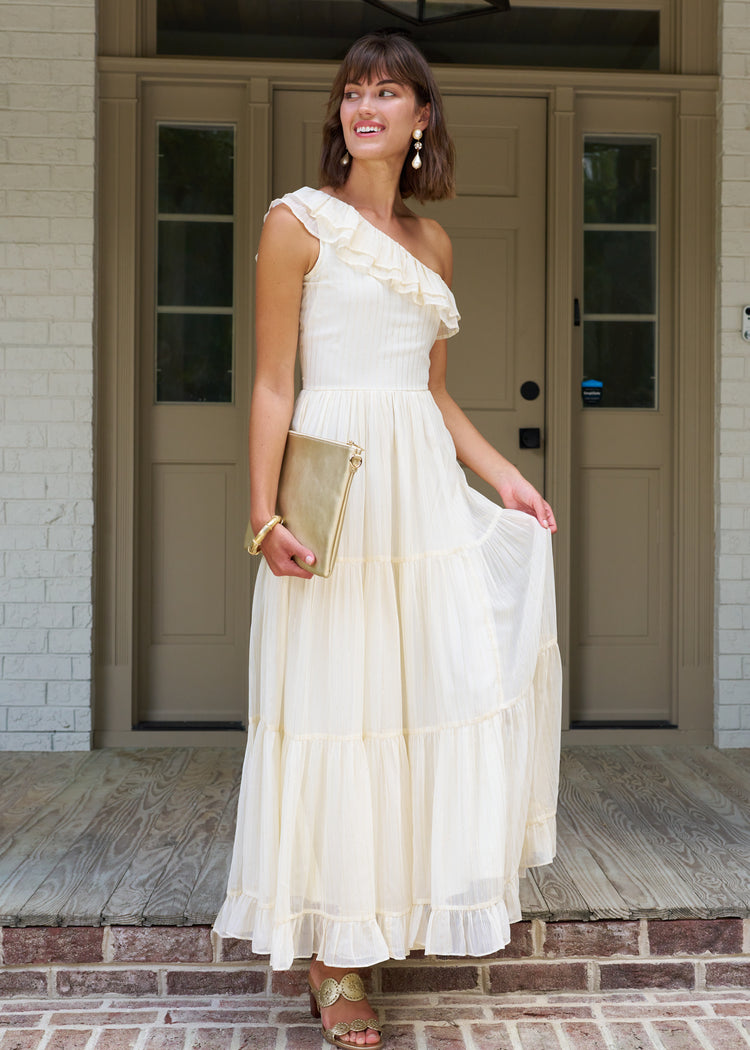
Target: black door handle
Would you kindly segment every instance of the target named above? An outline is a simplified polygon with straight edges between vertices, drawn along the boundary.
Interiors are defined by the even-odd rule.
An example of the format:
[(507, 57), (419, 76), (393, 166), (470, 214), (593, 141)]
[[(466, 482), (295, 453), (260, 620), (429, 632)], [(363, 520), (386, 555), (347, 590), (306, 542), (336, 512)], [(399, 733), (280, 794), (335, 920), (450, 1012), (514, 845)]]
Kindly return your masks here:
[(536, 427), (528, 427), (526, 428), (519, 428), (519, 448), (524, 449), (539, 449), (541, 446), (541, 435), (540, 428)]

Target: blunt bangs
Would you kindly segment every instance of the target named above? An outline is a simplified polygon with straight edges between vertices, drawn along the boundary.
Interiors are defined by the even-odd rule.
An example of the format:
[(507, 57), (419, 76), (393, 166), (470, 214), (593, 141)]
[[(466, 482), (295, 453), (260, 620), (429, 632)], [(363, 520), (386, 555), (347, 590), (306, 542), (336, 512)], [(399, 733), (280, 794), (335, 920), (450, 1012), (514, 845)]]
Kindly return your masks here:
[(425, 105), (429, 100), (429, 94), (423, 81), (415, 79), (415, 68), (404, 60), (405, 56), (392, 49), (390, 55), (379, 40), (374, 41), (367, 37), (352, 47), (344, 60), (340, 72), (344, 86), (348, 83), (363, 83), (382, 80), (391, 80), (399, 84), (412, 86), (418, 105)]

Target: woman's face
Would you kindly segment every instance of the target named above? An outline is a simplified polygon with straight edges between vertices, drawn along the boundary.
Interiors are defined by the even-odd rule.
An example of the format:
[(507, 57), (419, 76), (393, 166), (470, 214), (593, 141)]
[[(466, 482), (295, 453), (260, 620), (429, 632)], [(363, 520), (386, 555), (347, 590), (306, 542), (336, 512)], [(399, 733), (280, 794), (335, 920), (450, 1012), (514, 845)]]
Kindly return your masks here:
[(417, 128), (424, 130), (428, 122), (429, 106), (418, 107), (412, 86), (389, 79), (388, 73), (374, 74), (374, 79), (358, 83), (350, 82), (346, 84), (339, 112), (347, 150), (354, 159), (371, 160), (397, 159), (401, 164), (412, 141), (412, 132)]

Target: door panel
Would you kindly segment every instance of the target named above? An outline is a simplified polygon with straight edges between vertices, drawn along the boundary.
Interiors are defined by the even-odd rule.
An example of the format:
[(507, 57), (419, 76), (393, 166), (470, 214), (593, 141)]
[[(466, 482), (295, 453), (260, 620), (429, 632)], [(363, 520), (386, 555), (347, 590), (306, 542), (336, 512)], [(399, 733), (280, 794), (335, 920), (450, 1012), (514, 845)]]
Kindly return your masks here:
[(161, 646), (167, 642), (197, 644), (232, 638), (232, 605), (227, 600), (227, 522), (232, 516), (229, 495), (236, 487), (232, 466), (183, 464), (155, 464), (152, 485), (153, 588), (152, 643)]
[[(544, 482), (545, 212), (546, 102), (541, 99), (450, 97), (445, 98), (447, 122), (457, 148), (457, 198), (423, 207), (409, 201), (411, 207), (437, 219), (451, 236), (454, 248), (454, 292), (462, 315), (461, 332), (449, 342), (449, 390), (484, 435), (541, 488)], [(274, 197), (304, 184), (317, 185), (319, 138), (327, 96), (324, 92), (279, 91), (274, 96)], [(540, 428), (541, 448), (519, 450), (520, 427)], [(540, 392), (534, 401), (525, 401), (519, 393), (523, 381), (536, 381)], [(471, 483), (497, 501), (497, 493), (469, 471)]]
[[(673, 577), (672, 508), (673, 374), (671, 292), (673, 278), (671, 210), (659, 204), (672, 198), (672, 116), (669, 102), (651, 105), (645, 121), (642, 107), (623, 100), (581, 102), (578, 129), (579, 144), (587, 143), (587, 164), (602, 166), (598, 183), (589, 169), (585, 178), (595, 182), (585, 211), (583, 251), (590, 251), (584, 281), (579, 284), (582, 325), (578, 330), (577, 375), (574, 380), (572, 499), (571, 715), (574, 724), (675, 723), (675, 709), (672, 691), (672, 581)], [(603, 384), (587, 404), (580, 383), (593, 377)], [(586, 325), (594, 335), (586, 345)]]
[(246, 228), (243, 195), (232, 192), (240, 182), (239, 156), (245, 96), (243, 88), (201, 86), (190, 92), (181, 87), (155, 86), (146, 90), (144, 101), (144, 214), (154, 218), (144, 224), (143, 267), (143, 318), (140, 361), (139, 562), (139, 670), (136, 694), (136, 723), (216, 723), (234, 725), (245, 721), (250, 569), (241, 544), (248, 498), (246, 448), (247, 392), (249, 381), (247, 298), (232, 291), (246, 286), (245, 240), (237, 232)]

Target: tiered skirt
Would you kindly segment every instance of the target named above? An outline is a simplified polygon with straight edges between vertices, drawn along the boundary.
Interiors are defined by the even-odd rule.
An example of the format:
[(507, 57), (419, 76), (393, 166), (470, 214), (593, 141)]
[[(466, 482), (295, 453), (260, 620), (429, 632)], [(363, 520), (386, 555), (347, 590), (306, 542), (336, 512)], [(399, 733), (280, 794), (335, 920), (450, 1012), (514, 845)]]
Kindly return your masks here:
[(287, 969), (295, 958), (317, 955), (329, 966), (365, 966), (421, 948), (429, 954), (481, 956), (499, 950), (510, 940), (509, 924), (520, 919), (518, 880), (527, 867), (548, 863), (554, 855), (560, 731), (560, 665), (556, 639), (550, 533), (525, 513), (501, 509), (467, 484), (438, 408), (428, 390), (302, 390), (292, 428), (336, 440), (354, 440), (365, 448), (364, 465), (354, 479), (336, 568), (329, 579), (276, 578), (262, 563), (255, 590), (250, 652), (250, 725), (228, 894), (214, 927), (221, 936), (252, 938), (254, 952), (269, 955), (273, 969)]

